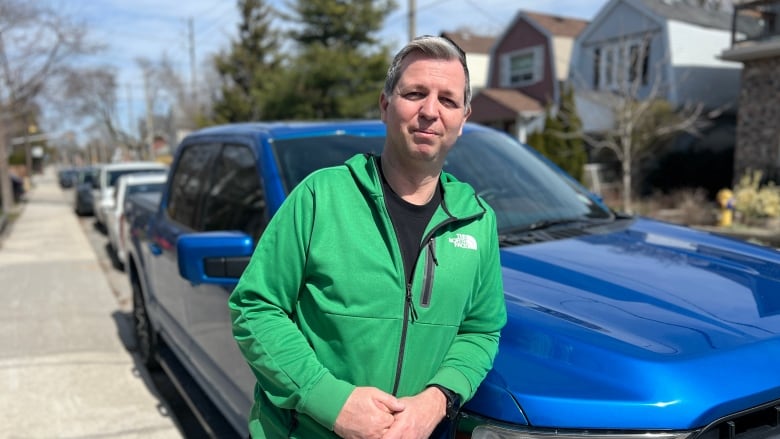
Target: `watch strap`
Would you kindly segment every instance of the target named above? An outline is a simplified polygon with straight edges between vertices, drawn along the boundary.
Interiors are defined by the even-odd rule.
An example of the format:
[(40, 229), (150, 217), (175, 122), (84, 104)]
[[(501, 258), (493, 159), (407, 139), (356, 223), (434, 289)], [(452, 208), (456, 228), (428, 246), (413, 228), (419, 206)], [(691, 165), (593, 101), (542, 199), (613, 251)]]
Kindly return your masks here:
[(441, 385), (437, 384), (432, 384), (427, 387), (434, 387), (440, 390), (444, 395), (446, 399), (446, 409), (445, 418), (449, 420), (453, 420), (457, 415), (459, 411), (460, 407), (460, 396), (455, 392)]

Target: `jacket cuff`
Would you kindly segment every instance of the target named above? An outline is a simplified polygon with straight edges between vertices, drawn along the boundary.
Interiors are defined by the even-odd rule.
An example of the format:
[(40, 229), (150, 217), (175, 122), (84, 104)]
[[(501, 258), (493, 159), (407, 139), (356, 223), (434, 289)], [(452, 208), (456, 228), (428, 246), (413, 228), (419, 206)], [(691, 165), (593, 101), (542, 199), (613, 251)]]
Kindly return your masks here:
[(438, 370), (434, 377), (426, 384), (429, 386), (434, 384), (443, 386), (458, 394), (461, 398), (462, 403), (468, 401), (473, 395), (476, 389), (473, 389), (471, 384), (465, 376), (459, 371), (451, 367), (446, 367)]
[(336, 378), (331, 373), (327, 373), (309, 390), (305, 399), (300, 406), (299, 411), (310, 416), (311, 418), (332, 431), (337, 417), (346, 401), (356, 387), (351, 384)]

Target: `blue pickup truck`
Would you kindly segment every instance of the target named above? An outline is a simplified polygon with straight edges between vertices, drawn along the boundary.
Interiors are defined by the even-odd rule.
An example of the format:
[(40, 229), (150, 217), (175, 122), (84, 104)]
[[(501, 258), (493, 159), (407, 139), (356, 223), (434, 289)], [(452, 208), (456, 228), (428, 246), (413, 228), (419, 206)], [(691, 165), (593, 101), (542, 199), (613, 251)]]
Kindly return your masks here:
[[(780, 253), (771, 249), (672, 224), (612, 213), (599, 199), (530, 148), (495, 130), (468, 123), (444, 166), (447, 171), (467, 182), (494, 208), (498, 220), (508, 321), (495, 365), (473, 399), (464, 406), (457, 423), (457, 437), (481, 439), (593, 439), (780, 438)], [(386, 131), (380, 121), (350, 122), (239, 124), (208, 128), (187, 136), (177, 149), (166, 187), (159, 199), (139, 197), (129, 200), (126, 208), (132, 225), (127, 270), (134, 292), (134, 320), (140, 355), (149, 368), (174, 359), (239, 434), (246, 436), (246, 419), (252, 400), (254, 378), (233, 342), (227, 299), (266, 224), (292, 188), (314, 169), (341, 163), (356, 153), (380, 153)]]

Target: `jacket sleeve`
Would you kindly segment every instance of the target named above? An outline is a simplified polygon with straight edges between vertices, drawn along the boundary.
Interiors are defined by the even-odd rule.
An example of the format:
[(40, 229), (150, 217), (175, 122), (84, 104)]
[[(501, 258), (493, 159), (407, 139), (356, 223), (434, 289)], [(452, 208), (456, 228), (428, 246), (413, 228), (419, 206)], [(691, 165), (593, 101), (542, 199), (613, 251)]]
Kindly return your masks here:
[(294, 320), (294, 316), (300, 287), (304, 282), (308, 246), (315, 210), (314, 193), (304, 180), (290, 195), (272, 219), (263, 234), (246, 269), (229, 299), (234, 338), (266, 395), (273, 404), (284, 409), (291, 409), (308, 415), (331, 430), (336, 418), (348, 397), (355, 388), (352, 384), (336, 379), (321, 363)]
[(458, 393), (464, 403), (472, 398), (478, 387), (492, 367), (498, 348), (500, 332), (506, 322), (506, 312), (496, 222), (494, 212), (488, 207), (485, 222), (490, 244), (481, 255), (479, 275), (470, 307), (465, 313), (459, 330), (441, 366), (429, 383), (441, 385)]

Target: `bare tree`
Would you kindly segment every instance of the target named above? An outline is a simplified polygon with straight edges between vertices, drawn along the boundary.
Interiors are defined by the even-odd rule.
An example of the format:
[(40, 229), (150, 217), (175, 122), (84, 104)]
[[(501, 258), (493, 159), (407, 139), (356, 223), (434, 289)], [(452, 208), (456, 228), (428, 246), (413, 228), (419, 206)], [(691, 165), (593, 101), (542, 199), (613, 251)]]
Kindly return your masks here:
[(200, 105), (192, 89), (188, 84), (176, 70), (167, 54), (163, 54), (157, 67), (156, 75), (158, 82), (164, 93), (170, 97), (179, 123), (184, 125), (189, 129), (196, 127), (196, 121), (200, 113)]
[(612, 99), (608, 104), (615, 118), (613, 128), (597, 137), (589, 133), (582, 133), (583, 140), (596, 149), (607, 149), (613, 152), (621, 166), (622, 184), (622, 198), (623, 210), (632, 214), (633, 178), (636, 165), (652, 153), (661, 140), (682, 132), (698, 135), (702, 110), (701, 104), (687, 105), (677, 110), (668, 102), (657, 97), (640, 100), (630, 96), (620, 96)]
[(585, 98), (605, 109), (612, 118), (612, 128), (598, 133), (581, 132), (572, 134), (580, 136), (596, 151), (604, 149), (611, 151), (620, 164), (622, 177), (622, 197), (623, 209), (630, 214), (633, 210), (632, 201), (633, 173), (637, 163), (654, 151), (653, 147), (658, 145), (661, 140), (683, 132), (698, 135), (705, 122), (702, 117), (703, 107), (702, 103), (691, 103), (676, 107), (662, 97), (665, 86), (661, 69), (668, 60), (668, 56), (654, 64), (654, 72), (649, 71), (648, 59), (649, 37), (643, 43), (635, 43), (632, 47), (624, 41), (616, 47), (623, 53), (611, 54), (614, 58), (610, 60), (614, 67), (606, 80), (610, 85), (607, 89), (578, 92)]
[(71, 110), (69, 114), (73, 117), (82, 118), (93, 121), (107, 136), (108, 145), (119, 146), (126, 151), (127, 147), (127, 136), (118, 129), (117, 114), (117, 87), (116, 75), (113, 69), (109, 67), (103, 67), (68, 71), (64, 76), (64, 96)]
[[(159, 60), (153, 61), (147, 58), (138, 58), (136, 62), (143, 72), (146, 106), (145, 129), (143, 134), (148, 146), (151, 147), (154, 137), (161, 133), (165, 134), (166, 140), (171, 131), (177, 129), (185, 129), (190, 130), (197, 127), (203, 105), (196, 101), (196, 97), (187, 83), (176, 70), (167, 54), (163, 53)], [(157, 126), (159, 122), (165, 120), (166, 126)], [(165, 112), (160, 108), (167, 106)]]
[[(93, 52), (98, 47), (88, 44), (86, 37), (86, 28), (63, 15), (58, 11), (40, 2), (30, 2), (22, 0), (0, 0), (0, 185), (2, 189), (2, 207), (6, 212), (12, 205), (8, 159), (8, 137), (15, 134), (20, 117), (24, 117), (29, 105), (18, 106), (18, 103), (32, 103), (43, 91), (47, 83), (61, 73), (71, 59), (79, 55)], [(27, 124), (20, 124), (25, 130)]]

